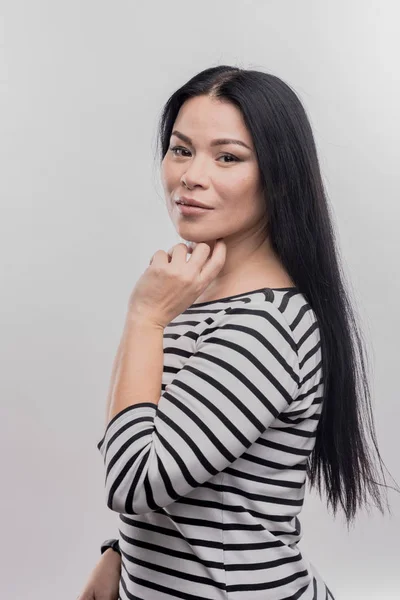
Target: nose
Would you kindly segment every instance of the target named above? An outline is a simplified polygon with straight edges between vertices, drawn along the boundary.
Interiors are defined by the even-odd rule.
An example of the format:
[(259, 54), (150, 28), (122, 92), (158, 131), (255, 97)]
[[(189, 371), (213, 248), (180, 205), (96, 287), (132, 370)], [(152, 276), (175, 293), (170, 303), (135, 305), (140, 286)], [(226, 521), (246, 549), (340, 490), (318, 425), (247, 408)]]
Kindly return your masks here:
[(185, 172), (182, 176), (182, 181), (185, 181), (186, 185), (189, 189), (193, 189), (197, 185), (203, 185), (202, 182), (205, 183), (207, 177), (206, 172), (207, 174), (206, 158), (202, 161), (200, 157), (194, 158), (189, 165), (185, 163)]

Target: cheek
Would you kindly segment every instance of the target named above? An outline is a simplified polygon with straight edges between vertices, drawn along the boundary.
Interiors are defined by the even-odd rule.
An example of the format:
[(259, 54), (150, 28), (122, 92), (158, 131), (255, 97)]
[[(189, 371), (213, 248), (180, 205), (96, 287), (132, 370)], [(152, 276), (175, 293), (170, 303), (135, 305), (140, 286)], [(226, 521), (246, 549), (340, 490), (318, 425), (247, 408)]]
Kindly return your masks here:
[(173, 191), (177, 186), (177, 180), (179, 183), (179, 174), (176, 168), (168, 162), (165, 158), (161, 167), (161, 178), (165, 191), (169, 192)]
[(222, 206), (222, 211), (220, 216), (229, 226), (234, 228), (241, 227), (252, 226), (260, 221), (265, 212), (265, 207), (263, 202), (253, 185), (243, 185), (244, 181), (238, 183), (237, 187), (224, 191)]
[(169, 174), (169, 171), (165, 162), (165, 159), (164, 159), (161, 165), (160, 174), (162, 182), (165, 188), (168, 184)]
[(254, 213), (257, 195), (257, 188), (258, 182), (255, 174), (251, 170), (247, 169), (241, 173), (239, 169), (235, 170), (232, 169), (225, 180), (220, 180), (218, 186), (218, 192), (223, 202), (232, 212), (245, 214)]
[(221, 193), (225, 196), (244, 198), (252, 197), (256, 194), (258, 182), (258, 176), (256, 171), (253, 167), (246, 163), (239, 164), (238, 167), (226, 170), (226, 176), (224, 172), (222, 177), (218, 180), (218, 184), (223, 191)]

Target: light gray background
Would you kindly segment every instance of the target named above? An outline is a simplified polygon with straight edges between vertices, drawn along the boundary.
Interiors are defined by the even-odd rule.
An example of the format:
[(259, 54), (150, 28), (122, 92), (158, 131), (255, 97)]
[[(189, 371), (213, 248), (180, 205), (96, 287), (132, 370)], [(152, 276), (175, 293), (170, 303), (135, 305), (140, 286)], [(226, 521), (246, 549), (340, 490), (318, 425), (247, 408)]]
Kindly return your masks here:
[[(389, 471), (400, 482), (398, 431), (399, 287), (398, 263), (400, 103), (399, 92), (399, 5), (393, 0), (353, 0), (150, 2), (83, 0), (11, 0), (2, 4), (0, 24), (1, 205), (0, 236), (2, 264), (1, 303), (1, 453), (2, 459), (0, 597), (9, 600), (72, 600), (79, 594), (99, 556), (99, 543), (117, 533), (117, 515), (105, 506), (103, 461), (96, 447), (103, 434), (105, 405), (112, 363), (119, 342), (129, 294), (154, 252), (181, 241), (169, 220), (154, 155), (156, 126), (163, 103), (175, 89), (203, 68), (224, 63), (271, 71), (296, 88), (311, 118), (325, 183), (333, 208), (338, 238), (370, 350), (375, 418), (380, 449)], [(399, 495), (388, 490), (394, 516), (361, 513), (349, 535), (340, 514), (335, 520), (315, 493), (308, 493), (301, 517), (304, 535), (300, 545), (340, 600), (398, 598), (400, 584), (399, 563)]]

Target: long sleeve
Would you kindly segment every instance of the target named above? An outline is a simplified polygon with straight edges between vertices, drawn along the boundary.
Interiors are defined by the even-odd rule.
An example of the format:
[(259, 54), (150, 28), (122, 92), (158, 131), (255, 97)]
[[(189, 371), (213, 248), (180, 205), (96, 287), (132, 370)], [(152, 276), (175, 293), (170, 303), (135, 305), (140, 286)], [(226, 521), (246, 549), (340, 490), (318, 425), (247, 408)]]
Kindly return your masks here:
[(166, 506), (189, 493), (225, 469), (246, 451), (249, 447), (295, 399), (300, 383), (297, 349), (290, 327), (279, 309), (269, 301), (224, 310), (198, 337), (195, 350), (162, 393), (158, 404), (144, 401), (124, 409), (110, 421), (101, 440), (97, 446), (104, 459), (107, 506), (115, 512), (128, 514), (143, 514)]

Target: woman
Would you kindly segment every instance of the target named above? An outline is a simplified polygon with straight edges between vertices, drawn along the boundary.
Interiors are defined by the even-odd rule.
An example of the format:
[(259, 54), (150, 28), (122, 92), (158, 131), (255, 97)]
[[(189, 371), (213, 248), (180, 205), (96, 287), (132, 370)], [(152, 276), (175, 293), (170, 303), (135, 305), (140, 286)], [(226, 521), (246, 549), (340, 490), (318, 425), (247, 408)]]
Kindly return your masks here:
[[(322, 600), (335, 597), (313, 564), (297, 547), (302, 535), (299, 517), (304, 498), (306, 478), (321, 491), (322, 477), (334, 516), (340, 504), (349, 525), (369, 496), (383, 513), (382, 489), (365, 435), (370, 434), (381, 473), (383, 462), (378, 451), (370, 402), (364, 347), (345, 286), (311, 128), (303, 106), (292, 89), (275, 75), (220, 65), (201, 72), (173, 94), (165, 106), (160, 125), (162, 176), (168, 212), (181, 238), (190, 242), (190, 257), (184, 244), (156, 253), (130, 298), (127, 323), (115, 361), (107, 406), (106, 431), (98, 447), (105, 461), (107, 506), (120, 514), (119, 539), (104, 542), (101, 558), (79, 600), (107, 599), (226, 598), (249, 600), (285, 599)], [(183, 207), (184, 202), (202, 204), (203, 209)]]

